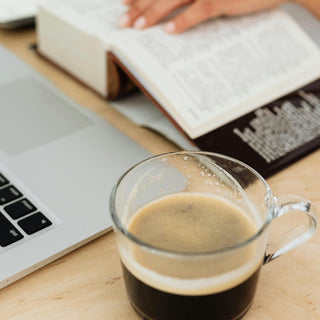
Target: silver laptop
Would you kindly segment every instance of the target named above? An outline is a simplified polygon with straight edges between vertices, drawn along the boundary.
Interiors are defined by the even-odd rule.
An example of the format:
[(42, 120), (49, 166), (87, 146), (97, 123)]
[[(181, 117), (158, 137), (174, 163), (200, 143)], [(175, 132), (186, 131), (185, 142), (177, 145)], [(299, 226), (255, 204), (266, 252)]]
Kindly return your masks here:
[(7, 285), (106, 232), (111, 226), (108, 207), (108, 198), (113, 185), (122, 173), (135, 163), (149, 156), (148, 152), (99, 117), (83, 107), (77, 105), (58, 91), (47, 81), (12, 54), (0, 46), (0, 213), (0, 288)]

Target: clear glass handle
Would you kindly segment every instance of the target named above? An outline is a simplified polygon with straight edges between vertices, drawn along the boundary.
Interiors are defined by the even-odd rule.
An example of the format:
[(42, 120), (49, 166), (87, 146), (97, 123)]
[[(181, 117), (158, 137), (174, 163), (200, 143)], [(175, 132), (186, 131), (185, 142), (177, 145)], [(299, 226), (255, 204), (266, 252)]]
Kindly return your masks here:
[[(292, 195), (285, 195), (287, 196), (282, 196), (276, 199), (276, 206), (274, 215), (274, 219), (289, 214), (293, 212), (299, 212), (299, 214), (303, 214), (305, 216), (304, 223), (300, 223), (288, 231), (284, 233), (279, 237), (277, 239), (273, 239), (268, 243), (267, 250), (265, 257), (264, 264), (268, 263), (281, 255), (289, 251), (303, 243), (311, 238), (314, 233), (316, 229), (317, 224), (317, 220), (315, 211), (311, 204), (311, 202), (298, 196)], [(273, 223), (280, 223), (280, 221), (273, 221)]]

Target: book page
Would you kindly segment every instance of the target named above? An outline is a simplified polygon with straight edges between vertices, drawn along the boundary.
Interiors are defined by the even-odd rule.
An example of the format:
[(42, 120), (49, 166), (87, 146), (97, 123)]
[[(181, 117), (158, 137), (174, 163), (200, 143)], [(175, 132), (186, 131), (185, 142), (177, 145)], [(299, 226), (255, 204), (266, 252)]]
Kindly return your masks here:
[(86, 33), (90, 33), (96, 36), (103, 38), (103, 40), (107, 40), (108, 35), (119, 30), (117, 23), (119, 16), (123, 13), (126, 8), (126, 6), (122, 4), (120, 0), (67, 0), (43, 0), (40, 3), (41, 6), (46, 8), (69, 23), (78, 26), (76, 27)]
[(20, 19), (34, 16), (36, 12), (36, 6), (37, 0), (0, 0), (0, 23), (3, 23), (12, 21)]
[(110, 43), (110, 34), (114, 34), (118, 29), (116, 21), (121, 13), (125, 10), (125, 6), (119, 0), (67, 0), (41, 0), (39, 8), (39, 12), (37, 20), (37, 30), (39, 49), (49, 60), (52, 60), (63, 69), (66, 70), (78, 79), (89, 86), (104, 97), (108, 95), (108, 90), (112, 82), (107, 77), (108, 71), (107, 58), (106, 58)]
[(180, 148), (184, 150), (197, 150), (196, 146), (189, 141), (163, 114), (154, 104), (141, 93), (137, 92), (137, 93), (127, 96), (121, 98), (114, 101), (109, 102), (109, 106), (110, 105), (123, 114), (132, 121), (138, 125), (152, 130), (159, 134), (178, 146)]
[(161, 26), (139, 32), (135, 31), (127, 31), (117, 38), (112, 48), (120, 58), (155, 97), (158, 101), (191, 138), (200, 136), (250, 111), (315, 79), (320, 76), (320, 53), (317, 47), (288, 15), (279, 10), (239, 18), (219, 19), (201, 25), (183, 34), (177, 35), (168, 35), (163, 32)]

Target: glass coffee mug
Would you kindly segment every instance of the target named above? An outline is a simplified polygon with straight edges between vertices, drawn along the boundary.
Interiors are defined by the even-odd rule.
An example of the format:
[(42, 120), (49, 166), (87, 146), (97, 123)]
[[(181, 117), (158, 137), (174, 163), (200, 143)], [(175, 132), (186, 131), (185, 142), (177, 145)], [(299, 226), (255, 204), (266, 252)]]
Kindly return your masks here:
[[(116, 235), (128, 298), (133, 307), (142, 318), (156, 320), (216, 319), (223, 320), (239, 319), (247, 312), (253, 300), (261, 267), (281, 255), (306, 241), (314, 234), (317, 223), (315, 213), (310, 202), (297, 196), (287, 196), (275, 198), (266, 182), (258, 173), (248, 166), (234, 159), (213, 153), (183, 151), (156, 156), (139, 163), (124, 174), (113, 189), (110, 200), (110, 207)], [(269, 228), (271, 220), (286, 215), (274, 223), (283, 234), (273, 239), (268, 239)], [(288, 216), (291, 222), (296, 215), (302, 218), (288, 230), (284, 231), (287, 224), (281, 220)]]

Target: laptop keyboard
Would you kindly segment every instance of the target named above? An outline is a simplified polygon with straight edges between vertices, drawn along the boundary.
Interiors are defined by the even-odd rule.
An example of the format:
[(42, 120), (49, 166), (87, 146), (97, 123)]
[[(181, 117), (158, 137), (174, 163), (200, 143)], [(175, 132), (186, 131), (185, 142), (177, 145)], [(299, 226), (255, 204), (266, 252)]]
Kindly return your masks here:
[(27, 235), (31, 235), (53, 224), (52, 222), (40, 212), (37, 209), (16, 187), (12, 185), (8, 179), (4, 175), (0, 173), (0, 246), (5, 247), (22, 239)]

